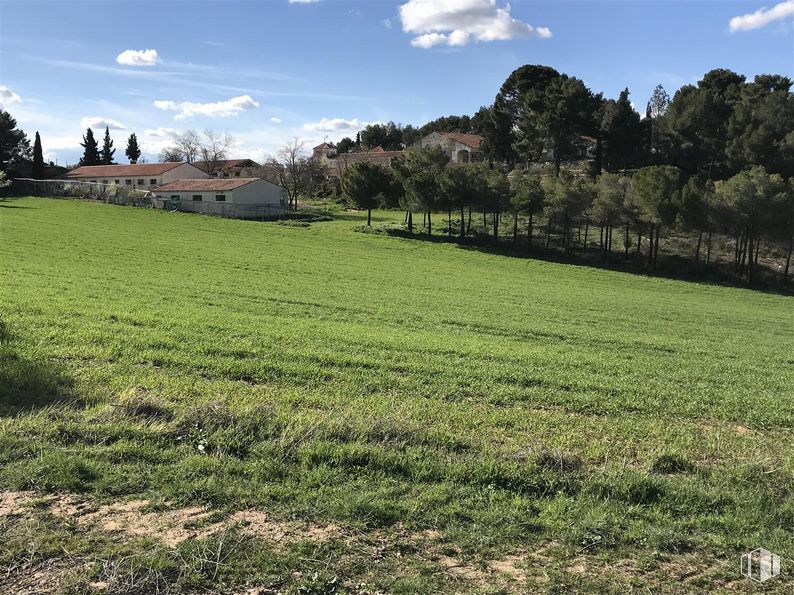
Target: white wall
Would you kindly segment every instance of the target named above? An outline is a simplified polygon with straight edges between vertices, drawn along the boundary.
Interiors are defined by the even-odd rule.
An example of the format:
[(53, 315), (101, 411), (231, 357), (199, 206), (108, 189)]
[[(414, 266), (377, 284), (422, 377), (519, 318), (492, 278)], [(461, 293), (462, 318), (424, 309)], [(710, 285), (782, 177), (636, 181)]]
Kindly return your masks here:
[(287, 190), (281, 187), (265, 180), (258, 180), (234, 190), (234, 201), (236, 204), (249, 205), (272, 205), (276, 206), (285, 205), (287, 201)]
[[(146, 190), (151, 190), (155, 187), (181, 179), (205, 179), (211, 176), (200, 169), (190, 164), (183, 164), (160, 175), (144, 175), (126, 176), (116, 175), (105, 177), (82, 176), (73, 178), (85, 181), (109, 184), (114, 184), (118, 179), (118, 185), (123, 188)], [(127, 180), (130, 180), (131, 184), (127, 185)], [(144, 182), (142, 184), (138, 183), (140, 179)]]
[(164, 190), (157, 193), (160, 198), (169, 199), (177, 195), (182, 202), (193, 202), (193, 195), (200, 195), (203, 200), (195, 202), (216, 203), (216, 195), (222, 195), (226, 197), (225, 203), (243, 205), (259, 205), (282, 206), (286, 205), (287, 199), (287, 191), (278, 185), (262, 180), (258, 180), (232, 190), (222, 191), (172, 191)]
[(162, 174), (162, 184), (166, 184), (172, 182), (182, 179), (206, 179), (210, 177), (210, 175), (202, 170), (190, 164), (185, 163)]

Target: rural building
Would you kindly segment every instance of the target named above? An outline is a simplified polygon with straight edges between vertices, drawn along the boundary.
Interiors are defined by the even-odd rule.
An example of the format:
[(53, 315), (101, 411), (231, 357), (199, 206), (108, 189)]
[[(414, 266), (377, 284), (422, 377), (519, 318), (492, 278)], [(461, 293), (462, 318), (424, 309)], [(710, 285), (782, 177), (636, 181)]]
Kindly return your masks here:
[(481, 147), (484, 140), (482, 136), (474, 134), (433, 132), (424, 137), (417, 143), (420, 148), (424, 148), (434, 146), (440, 146), (447, 154), (450, 158), (450, 163), (464, 163), (483, 162), (484, 156)]
[[(574, 161), (579, 161), (595, 159), (598, 151), (598, 142), (595, 138), (587, 136), (579, 135), (573, 142), (574, 153), (569, 160)], [(540, 157), (540, 162), (554, 162), (554, 153), (553, 149), (545, 148)]]
[(380, 147), (376, 147), (370, 151), (364, 152), (357, 152), (338, 154), (335, 153), (321, 161), (325, 167), (327, 176), (331, 178), (338, 178), (346, 168), (354, 163), (361, 162), (367, 162), (376, 163), (388, 167), (391, 165), (391, 161), (395, 158), (403, 155), (405, 151), (386, 151)]
[(214, 177), (224, 178), (239, 177), (261, 177), (263, 167), (258, 163), (250, 159), (226, 159), (215, 161), (198, 161), (194, 163), (195, 166)]
[(337, 148), (333, 143), (323, 142), (323, 143), (313, 148), (313, 157), (321, 160), (324, 158), (328, 159), (333, 157), (337, 155)]
[(184, 162), (171, 162), (167, 163), (83, 166), (77, 167), (66, 174), (66, 178), (72, 180), (119, 186), (123, 188), (149, 191), (159, 186), (182, 179), (197, 178), (208, 178), (208, 174), (195, 166)]
[[(405, 154), (405, 150), (388, 151), (379, 146), (365, 152), (338, 153), (335, 145), (325, 142), (313, 148), (313, 157), (323, 165), (328, 178), (339, 178), (346, 167), (358, 162), (367, 162), (380, 164), (386, 167), (390, 166), (393, 159)], [(443, 133), (435, 132), (426, 136), (416, 143), (416, 148), (423, 148), (433, 146), (441, 146), (450, 158), (450, 164), (481, 162), (485, 159), (481, 148), (484, 139), (480, 135), (457, 133)]]
[(158, 187), (153, 190), (156, 196), (155, 206), (161, 208), (171, 208), (186, 211), (217, 215), (234, 218), (256, 219), (279, 215), (287, 211), (288, 205), (288, 194), (285, 188), (261, 178), (208, 178), (204, 179), (182, 179)]

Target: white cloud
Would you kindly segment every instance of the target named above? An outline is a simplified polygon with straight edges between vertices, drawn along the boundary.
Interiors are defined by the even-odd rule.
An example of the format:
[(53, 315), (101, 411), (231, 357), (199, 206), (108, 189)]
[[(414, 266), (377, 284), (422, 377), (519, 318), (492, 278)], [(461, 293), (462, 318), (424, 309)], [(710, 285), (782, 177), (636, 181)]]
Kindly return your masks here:
[(44, 152), (52, 152), (60, 150), (76, 149), (80, 147), (81, 137), (77, 137), (70, 135), (54, 135), (42, 134), (42, 144)]
[(0, 108), (16, 103), (21, 102), (21, 97), (17, 94), (12, 91), (6, 86), (0, 86)]
[(472, 41), (483, 42), (512, 39), (519, 37), (532, 37), (547, 38), (552, 36), (551, 31), (545, 27), (535, 27), (511, 17), (510, 5), (506, 3), (502, 9), (497, 4), (497, 0), (409, 0), (399, 8), (403, 31), (417, 35), (410, 41), (415, 47), (428, 48), (438, 45), (463, 46)]
[(371, 123), (362, 121), (356, 118), (349, 120), (341, 118), (335, 118), (331, 119), (323, 118), (318, 122), (307, 123), (303, 125), (303, 130), (310, 132), (328, 132), (351, 131), (359, 131), (363, 129)]
[(282, 123), (282, 119), (277, 117), (271, 117), (269, 121), (275, 124), (280, 124)]
[(92, 117), (83, 117), (81, 120), (81, 127), (84, 128), (101, 129), (106, 127), (111, 129), (120, 130), (124, 130), (127, 128), (123, 124), (113, 119), (99, 116)]
[(255, 101), (248, 95), (242, 95), (228, 100), (210, 103), (182, 102), (178, 103), (170, 100), (158, 100), (154, 101), (154, 106), (159, 109), (165, 111), (174, 111), (178, 112), (174, 119), (178, 120), (183, 120), (198, 115), (210, 117), (218, 117), (222, 118), (236, 115), (243, 111), (259, 108), (259, 103)]
[(174, 139), (180, 133), (173, 128), (161, 127), (154, 129), (146, 129), (143, 134), (148, 137)]
[(180, 130), (167, 127), (161, 127), (152, 129), (145, 129), (143, 135), (137, 139), (144, 153), (152, 155), (158, 155), (164, 149), (173, 146), (175, 138), (180, 134)]
[(158, 57), (157, 51), (154, 49), (138, 50), (129, 50), (129, 49), (120, 53), (116, 58), (116, 62), (122, 65), (133, 66), (153, 66), (157, 63)]
[(730, 32), (744, 31), (751, 30), (763, 27), (775, 21), (784, 19), (794, 15), (794, 0), (786, 0), (781, 2), (769, 9), (765, 7), (760, 9), (755, 12), (732, 18), (729, 23)]
[(392, 29), (392, 22), (390, 18), (385, 18), (380, 21), (380, 24), (387, 29)]

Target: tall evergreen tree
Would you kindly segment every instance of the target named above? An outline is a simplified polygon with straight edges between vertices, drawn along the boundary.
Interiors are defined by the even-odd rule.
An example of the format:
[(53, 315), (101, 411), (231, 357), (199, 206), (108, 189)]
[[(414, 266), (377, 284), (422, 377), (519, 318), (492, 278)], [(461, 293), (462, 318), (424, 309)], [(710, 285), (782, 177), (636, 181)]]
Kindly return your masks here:
[(109, 131), (109, 127), (106, 126), (106, 130), (103, 141), (103, 146), (101, 152), (101, 156), (100, 160), (103, 165), (110, 165), (115, 163), (113, 159), (115, 152), (115, 148), (113, 148), (113, 142), (110, 136)]
[(44, 163), (42, 146), (39, 132), (35, 132), (35, 138), (33, 150), (32, 177), (35, 179), (42, 179), (44, 175)]
[(0, 109), (0, 171), (6, 171), (9, 165), (23, 161), (25, 161), (30, 158), (30, 145), (25, 133), (17, 127), (17, 123), (10, 113)]
[(136, 164), (141, 155), (140, 149), (138, 145), (136, 134), (132, 133), (129, 138), (125, 152), (126, 155), (130, 161), (131, 164)]
[(603, 167), (610, 172), (624, 170), (638, 162), (641, 151), (642, 139), (642, 126), (639, 114), (634, 110), (629, 99), (629, 91), (627, 87), (620, 94), (618, 100), (609, 100), (604, 106), (600, 126), (606, 144), (603, 157)]
[(79, 165), (84, 166), (89, 166), (101, 164), (101, 158), (97, 142), (94, 137), (92, 129), (88, 128), (85, 135), (83, 137), (83, 142), (79, 144), (84, 148), (84, 153), (80, 160)]

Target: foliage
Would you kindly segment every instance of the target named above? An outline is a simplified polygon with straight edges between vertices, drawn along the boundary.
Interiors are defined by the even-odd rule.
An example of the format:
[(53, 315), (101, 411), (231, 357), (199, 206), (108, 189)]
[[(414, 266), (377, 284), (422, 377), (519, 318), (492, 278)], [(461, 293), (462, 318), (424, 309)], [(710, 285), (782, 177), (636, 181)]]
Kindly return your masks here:
[(79, 144), (84, 148), (84, 152), (79, 162), (79, 165), (84, 166), (100, 165), (101, 159), (97, 141), (94, 137), (92, 129), (88, 128), (83, 136), (83, 142)]
[(141, 151), (138, 144), (136, 134), (132, 133), (128, 139), (127, 146), (125, 150), (125, 154), (129, 160), (131, 164), (135, 164), (141, 156)]
[(36, 131), (33, 149), (33, 156), (31, 177), (35, 179), (42, 179), (44, 176), (44, 162), (42, 145), (40, 136), (38, 131)]
[(630, 102), (628, 89), (624, 89), (616, 101), (608, 100), (602, 108), (603, 114), (601, 118), (600, 127), (604, 140), (604, 151), (602, 159), (603, 168), (610, 172), (627, 169), (642, 162), (643, 156), (640, 150), (642, 146), (642, 126), (639, 114), (635, 111)]
[(103, 145), (100, 154), (100, 160), (101, 164), (106, 165), (110, 165), (115, 163), (113, 159), (115, 152), (115, 148), (113, 148), (113, 142), (110, 136), (109, 127), (106, 127), (105, 134), (103, 140)]
[(631, 179), (631, 191), (637, 202), (644, 220), (652, 223), (669, 225), (675, 221), (677, 196), (681, 188), (681, 171), (671, 166), (650, 166), (638, 170)]
[(371, 225), (371, 212), (373, 208), (385, 205), (390, 202), (389, 197), (394, 194), (395, 182), (390, 170), (379, 164), (364, 161), (354, 163), (345, 169), (342, 175), (342, 192), (358, 207), (367, 210), (368, 214), (367, 224)]
[(25, 133), (17, 127), (17, 122), (9, 112), (0, 109), (0, 171), (7, 171), (10, 166), (28, 160), (30, 156), (30, 144)]
[(365, 150), (371, 150), (377, 147), (380, 147), (385, 150), (400, 150), (404, 147), (403, 140), (403, 132), (401, 127), (393, 122), (385, 124), (370, 124), (360, 133), (361, 143)]

